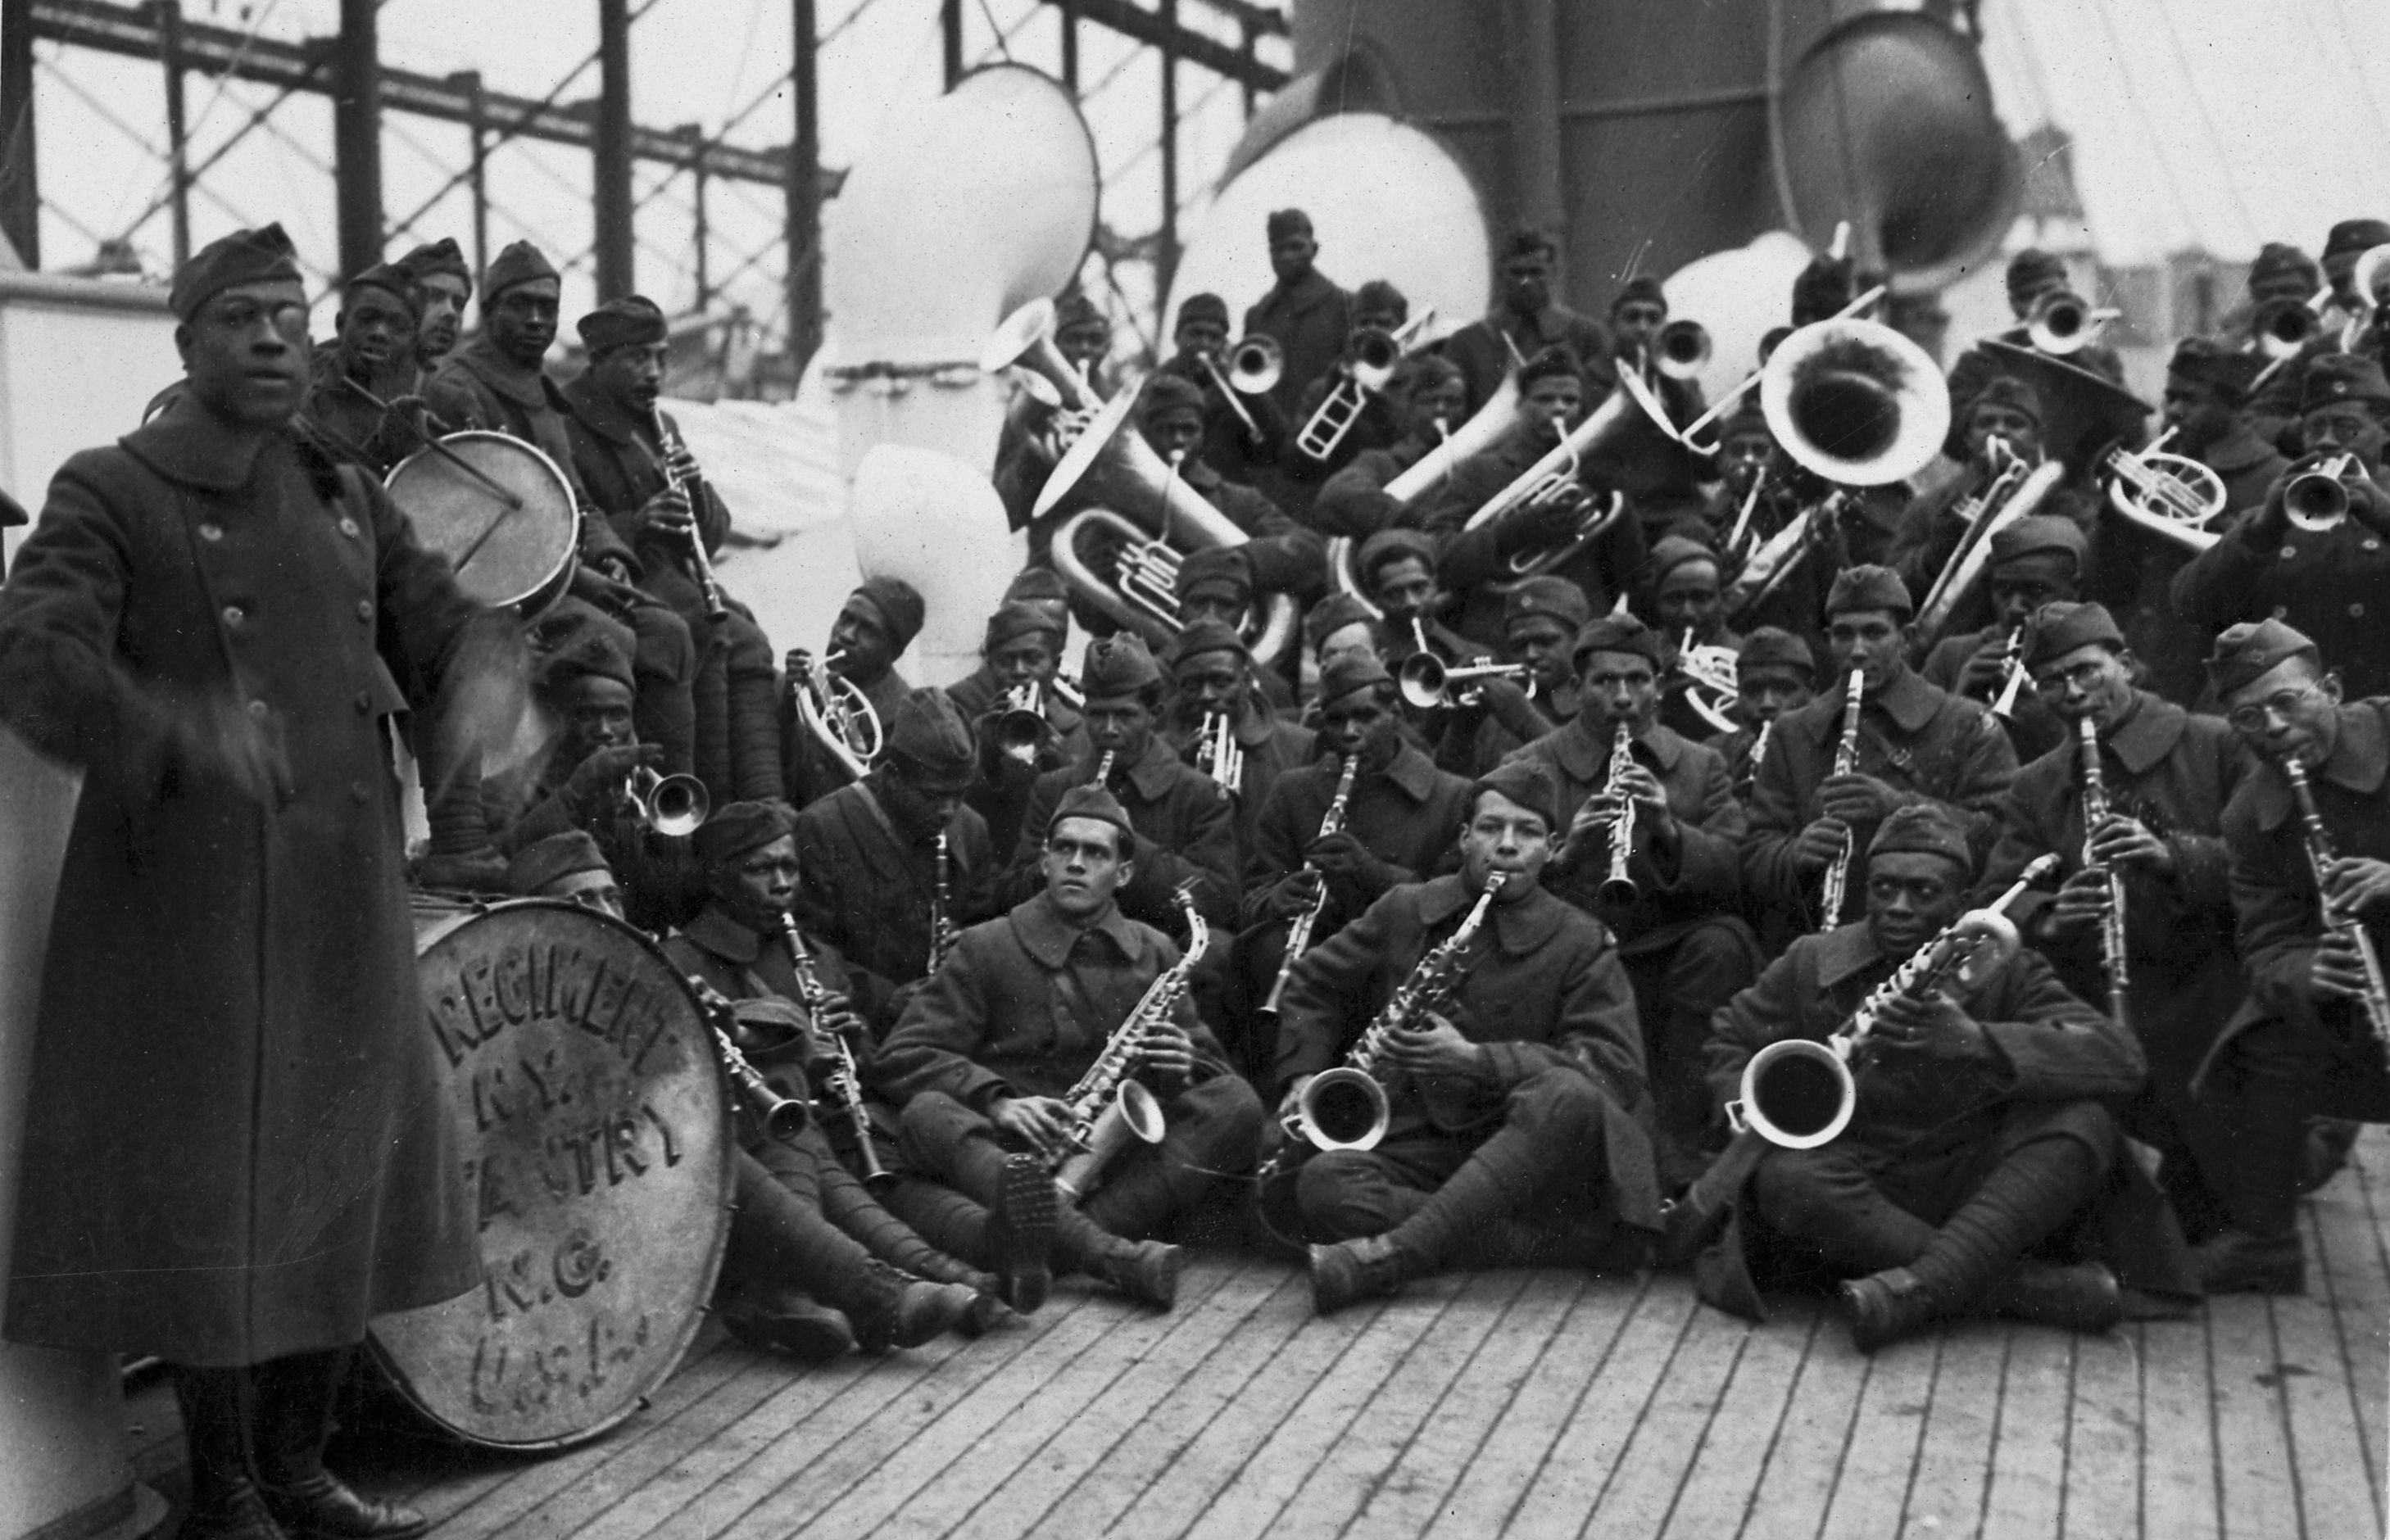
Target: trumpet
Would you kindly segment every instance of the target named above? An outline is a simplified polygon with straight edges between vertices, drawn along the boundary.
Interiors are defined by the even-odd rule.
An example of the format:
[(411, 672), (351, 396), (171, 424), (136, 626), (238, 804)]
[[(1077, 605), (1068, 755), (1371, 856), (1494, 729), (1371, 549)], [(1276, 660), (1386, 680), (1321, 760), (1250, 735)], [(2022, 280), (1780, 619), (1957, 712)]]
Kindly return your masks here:
[(2286, 297), (2277, 298), (2256, 307), (2250, 318), (2250, 333), (2256, 349), (2277, 362), (2296, 356), (2320, 330), (2320, 309), (2329, 297), (2329, 289), (2321, 289), (2306, 301)]
[(1034, 765), (1054, 729), (1042, 711), (1042, 692), (1037, 681), (1029, 680), (1004, 693), (993, 737), (1000, 753), (1025, 765)]
[(1251, 438), (1257, 443), (1264, 438), (1260, 427), (1240, 397), (1269, 393), (1283, 374), (1283, 352), (1276, 340), (1263, 333), (1240, 340), (1229, 352), (1230, 364), (1226, 373), (1209, 353), (1197, 352), (1194, 356), (1214, 384)]
[(2035, 350), (2051, 357), (2066, 357), (2096, 342), (2121, 313), (2112, 308), (2094, 309), (2082, 297), (2062, 289), (2044, 295), (2034, 306), (2027, 322), (2028, 339)]
[(2011, 722), (2025, 679), (2026, 672), (2022, 661), (2025, 626), (2021, 623), (2013, 628), (2005, 645), (2001, 687), (1990, 707), (1990, 714), (2005, 723)]
[(2356, 463), (2354, 455), (2340, 454), (2291, 479), (2282, 491), (2286, 517), (2294, 527), (2313, 533), (2326, 532), (2339, 525), (2347, 516), (2351, 498), (2345, 479)]
[[(1282, 959), (1270, 990), (1260, 1009), (1275, 1015), (1296, 962), (1306, 950), (1329, 898), (1324, 881), (1310, 905), (1292, 921), (1284, 944)], [(1332, 801), (1324, 814), (1317, 839), (1325, 840), (1343, 830), (1360, 758), (1356, 752), (1344, 758)], [(1317, 874), (1318, 867), (1306, 860), (1304, 870)]]
[(2168, 429), (2144, 451), (2115, 450), (2108, 459), (2110, 504), (2119, 515), (2198, 551), (2211, 547), (2221, 538), (2221, 532), (2210, 527), (2224, 509), (2228, 493), (2217, 471), (2191, 457), (2163, 451), (2176, 430)]
[(1112, 1161), (1126, 1149), (1130, 1138), (1148, 1144), (1159, 1144), (1165, 1131), (1163, 1115), (1154, 1093), (1132, 1077), (1150, 1032), (1172, 1014), (1186, 993), (1194, 969), (1209, 946), (1209, 930), (1185, 888), (1175, 893), (1189, 927), (1189, 946), (1178, 961), (1157, 977), (1064, 1098), (1069, 1110), (1070, 1131), (1064, 1151), (1053, 1165), (1055, 1184), (1073, 1201), (1083, 1200), (1095, 1187)]
[(803, 1132), (812, 1123), (809, 1110), (803, 1101), (782, 1095), (752, 1063), (730, 1032), (737, 1022), (735, 1004), (700, 975), (684, 975), (708, 1019), (725, 1076), (759, 1127), (768, 1137), (790, 1138)]
[(1609, 867), (1596, 892), (1597, 903), (1616, 910), (1633, 905), (1639, 892), (1629, 872), (1636, 825), (1636, 805), (1626, 788), (1625, 776), (1632, 764), (1632, 731), (1630, 724), (1623, 720), (1616, 725), (1602, 794), (1613, 800), (1618, 810), (1609, 832)]
[(885, 734), (872, 704), (861, 688), (830, 668), (844, 656), (842, 649), (832, 649), (818, 661), (802, 653), (803, 667), (791, 674), (790, 685), (799, 720), (854, 780), (863, 779), (884, 745)]
[(883, 1184), (892, 1177), (879, 1160), (873, 1139), (873, 1127), (860, 1081), (858, 1063), (845, 1034), (825, 1025), (828, 1015), (849, 1007), (848, 998), (829, 989), (820, 978), (791, 914), (780, 915), (781, 930), (788, 943), (801, 999), (817, 1039), (826, 1040), (833, 1060), (824, 1089), (838, 1099), (856, 1146), (862, 1178), (867, 1186)]
[[(1820, 932), (1836, 928), (1845, 901), (1848, 881), (1856, 853), (1856, 831), (1846, 831), (1842, 847), (1826, 870), (1821, 890)], [(1866, 676), (1855, 667), (1849, 673), (1841, 734), (1831, 771), (1836, 776), (1852, 774), (1856, 768)]]
[(1354, 353), (1319, 405), (1299, 431), (1294, 443), (1298, 452), (1312, 460), (1324, 462), (1333, 456), (1372, 397), (1382, 391), (1403, 357), (1413, 349), (1435, 313), (1432, 305), (1392, 332), (1375, 327), (1358, 327), (1352, 343)]
[(632, 769), (624, 788), (625, 802), (643, 824), (659, 836), (687, 837), (705, 822), (711, 812), (710, 795), (702, 782), (694, 776), (683, 774), (665, 776), (642, 764)]
[(2305, 767), (2296, 758), (2285, 758), (2278, 763), (2292, 789), (2302, 820), (2305, 845), (2323, 921), (2357, 951), (2367, 980), (2360, 1002), (2377, 1054), (2390, 1060), (2390, 988), (2375, 944), (2360, 916), (2341, 907), (2329, 894), (2328, 873), (2337, 855), (2315, 801)]
[(1524, 681), (1532, 698), (1534, 687), (1529, 667), (1522, 663), (1498, 663), (1484, 660), (1467, 664), (1448, 665), (1435, 653), (1423, 648), (1404, 660), (1397, 672), (1401, 699), (1416, 710), (1425, 711), (1476, 704), (1483, 693), (1471, 687), (1455, 690), (1456, 686), (1470, 687), (1496, 677)]
[[(662, 450), (662, 468), (668, 487), (689, 505), (691, 521), (688, 534), (691, 575), (700, 587), (707, 618), (717, 624), (728, 618), (726, 601), (713, 568), (697, 518), (696, 484), (702, 479), (683, 440), (656, 405), (649, 404), (650, 421)], [(685, 463), (691, 468), (686, 472), (680, 467)]]
[(1240, 791), (1244, 750), (1235, 735), (1231, 713), (1223, 710), (1205, 713), (1197, 748), (1196, 768), (1234, 796)]
[[(2121, 1025), (2128, 1024), (2129, 966), (2127, 949), (2126, 915), (2127, 895), (2123, 873), (2114, 866), (2105, 867), (2107, 909), (2101, 924), (2101, 946), (2112, 1017)], [(2083, 777), (2084, 865), (2087, 870), (2102, 869), (2091, 848), (2100, 827), (2109, 819), (2112, 811), (2100, 756), (2096, 724), (2088, 715), (2077, 721), (2079, 754)]]

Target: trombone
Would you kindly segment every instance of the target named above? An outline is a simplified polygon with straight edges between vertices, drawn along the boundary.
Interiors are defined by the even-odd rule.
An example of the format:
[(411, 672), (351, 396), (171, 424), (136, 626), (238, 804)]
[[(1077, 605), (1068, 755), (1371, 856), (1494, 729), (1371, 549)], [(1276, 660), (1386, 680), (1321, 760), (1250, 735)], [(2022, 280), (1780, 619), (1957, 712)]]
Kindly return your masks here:
[(647, 765), (635, 766), (626, 779), (624, 800), (641, 822), (656, 834), (674, 838), (689, 836), (705, 822), (711, 812), (710, 794), (697, 776), (686, 774), (662, 775)]
[(1358, 327), (1354, 340), (1354, 354), (1318, 406), (1298, 433), (1294, 443), (1297, 451), (1312, 460), (1324, 462), (1333, 456), (1371, 398), (1383, 391), (1403, 357), (1418, 346), (1425, 328), (1435, 314), (1431, 305), (1392, 332), (1376, 327)]
[(830, 667), (843, 657), (843, 649), (833, 649), (818, 661), (806, 656), (802, 670), (791, 675), (790, 686), (800, 722), (855, 780), (863, 779), (884, 745), (884, 732), (873, 706), (861, 688)]
[(1209, 353), (1197, 352), (1194, 356), (1215, 385), (1252, 439), (1259, 443), (1264, 436), (1254, 417), (1240, 398), (1243, 395), (1265, 395), (1274, 389), (1283, 375), (1283, 351), (1276, 340), (1263, 333), (1242, 339), (1229, 350), (1229, 366), (1225, 372)]

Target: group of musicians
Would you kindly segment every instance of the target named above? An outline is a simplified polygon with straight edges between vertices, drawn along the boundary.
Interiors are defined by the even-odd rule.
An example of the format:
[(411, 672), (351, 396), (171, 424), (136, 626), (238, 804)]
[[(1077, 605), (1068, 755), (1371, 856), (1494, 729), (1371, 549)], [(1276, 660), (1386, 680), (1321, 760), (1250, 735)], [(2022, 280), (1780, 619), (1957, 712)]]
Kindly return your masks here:
[[(1322, 1314), (1455, 1265), (1692, 1264), (1703, 1299), (1756, 1316), (1766, 1289), (1831, 1290), (1863, 1352), (1942, 1317), (1991, 1313), (2089, 1331), (2221, 1291), (2304, 1290), (2297, 1199), (2332, 1174), (2358, 1122), (2389, 1121), (2390, 644), (2366, 612), (2390, 578), (2389, 399), (2368, 274), (2390, 224), (2335, 225), (2319, 262), (2269, 246), (2232, 335), (2181, 343), (2165, 393), (2163, 456), (2060, 263), (2027, 251), (2009, 270), (2018, 325), (1921, 389), (1876, 340), (1850, 263), (1819, 257), (1770, 344), (1816, 364), (1783, 409), (1702, 400), (1660, 283), (1635, 278), (1597, 319), (1557, 302), (1553, 242), (1524, 231), (1500, 250), (1496, 310), (1424, 348), (1393, 284), (1330, 281), (1308, 218), (1287, 209), (1266, 230), (1275, 284), (1232, 342), (1221, 300), (1189, 297), (1124, 435), (1073, 486), (1111, 344), (1102, 313), (1073, 295), (1050, 322), (1067, 379), (1026, 382), (990, 475), (1037, 555), (986, 621), (983, 668), (949, 688), (914, 688), (897, 670), (926, 613), (913, 587), (877, 576), (849, 596), (823, 648), (782, 658), (711, 569), (732, 517), (660, 407), (667, 319), (636, 296), (580, 318), (585, 368), (552, 375), (559, 276), (529, 241), (473, 274), (445, 239), (353, 276), (322, 344), (282, 230), (240, 231), (196, 253), (171, 290), (185, 375), (148, 419), (63, 468), (0, 593), (0, 719), (84, 776), (48, 944), (5, 1323), (18, 1341), (160, 1354), (174, 1366), (199, 1535), (411, 1535), (421, 1516), (356, 1494), (322, 1466), (333, 1395), (368, 1318), (472, 1287), (476, 1234), (418, 1011), (407, 886), (568, 899), (652, 932), (768, 1083), (822, 1113), (793, 1136), (743, 1123), (719, 1315), (741, 1340), (809, 1361), (1002, 1327), (1071, 1273), (1167, 1310), (1189, 1239), (1299, 1247)], [(471, 428), (540, 447), (579, 505), (571, 588), (528, 617), (473, 604), (379, 485), (393, 464)], [(1109, 507), (1153, 527), (1189, 492), (1220, 516), (1198, 549), (1137, 554), (1081, 513)], [(1891, 476), (1870, 427), (1947, 399), (1950, 430)], [(430, 839), (404, 853), (395, 752), (419, 766)], [(1814, 443), (1839, 391), (1867, 404), (1844, 444)], [(1120, 596), (1139, 560), (1167, 586), (1137, 612)]]

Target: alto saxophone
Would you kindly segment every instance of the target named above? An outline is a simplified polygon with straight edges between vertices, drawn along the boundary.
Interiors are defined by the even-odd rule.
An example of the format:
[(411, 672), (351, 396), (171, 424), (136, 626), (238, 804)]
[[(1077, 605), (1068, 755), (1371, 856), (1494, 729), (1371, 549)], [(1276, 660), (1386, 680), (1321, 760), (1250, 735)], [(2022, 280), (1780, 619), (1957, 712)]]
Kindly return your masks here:
[(2088, 716), (2077, 721), (2083, 782), (2084, 869), (2104, 871), (2108, 904), (2101, 924), (2101, 946), (2111, 1014), (2119, 1024), (2127, 1024), (2129, 981), (2126, 924), (2126, 887), (2122, 872), (2114, 866), (2101, 866), (2091, 851), (2099, 828), (2108, 820), (2112, 812), (2100, 757), (2096, 724)]
[(2294, 757), (2279, 762), (2296, 802), (2303, 826), (2306, 851), (2318, 892), (2319, 906), (2325, 924), (2349, 943), (2358, 954), (2367, 980), (2361, 1002), (2376, 1052), (2390, 1060), (2390, 990), (2377, 949), (2360, 917), (2340, 906), (2328, 895), (2327, 874), (2337, 855), (2316, 804), (2304, 765)]
[(872, 1136), (873, 1128), (861, 1084), (857, 1062), (845, 1033), (829, 1030), (824, 1023), (829, 1013), (848, 1006), (846, 998), (829, 989), (821, 980), (791, 915), (783, 912), (780, 924), (790, 947), (800, 995), (817, 1038), (827, 1039), (833, 1063), (824, 1088), (838, 1100), (856, 1145), (862, 1177), (867, 1187), (883, 1184), (892, 1177), (878, 1157)]
[[(1845, 830), (1842, 847), (1827, 868), (1821, 892), (1820, 931), (1835, 929), (1845, 901), (1849, 877), (1856, 852), (1856, 830)], [(1841, 735), (1831, 772), (1835, 776), (1850, 775), (1856, 771), (1865, 680), (1863, 673), (1855, 666), (1849, 674)]]
[(1159, 1101), (1145, 1085), (1132, 1078), (1150, 1033), (1173, 1013), (1187, 991), (1193, 969), (1209, 946), (1209, 930), (1188, 890), (1181, 888), (1176, 894), (1189, 927), (1189, 946), (1177, 963), (1161, 973), (1107, 1041), (1104, 1047), (1066, 1096), (1069, 1127), (1066, 1146), (1053, 1162), (1054, 1181), (1073, 1201), (1085, 1200), (1132, 1137), (1147, 1144), (1160, 1143), (1165, 1128)]
[[(1324, 881), (1310, 905), (1295, 918), (1289, 930), (1280, 964), (1271, 988), (1260, 1009), (1274, 1014), (1279, 1011), (1282, 995), (1297, 961), (1308, 947), (1317, 923), (1325, 910), (1328, 895)], [(1343, 830), (1359, 760), (1358, 753), (1345, 755), (1333, 798), (1322, 819), (1317, 839), (1324, 840)], [(1303, 870), (1317, 874), (1318, 867), (1306, 860)]]

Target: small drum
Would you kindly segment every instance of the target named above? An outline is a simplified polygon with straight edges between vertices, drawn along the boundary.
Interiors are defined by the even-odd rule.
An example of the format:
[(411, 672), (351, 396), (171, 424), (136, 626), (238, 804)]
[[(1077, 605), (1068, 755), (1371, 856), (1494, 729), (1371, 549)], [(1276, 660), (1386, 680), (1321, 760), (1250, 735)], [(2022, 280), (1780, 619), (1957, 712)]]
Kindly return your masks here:
[[(473, 430), (442, 438), (441, 449), (421, 449), (393, 468), (384, 483), (393, 501), (411, 520), (418, 538), (427, 547), (448, 557), (468, 597), (491, 607), (515, 606), (526, 619), (537, 617), (567, 591), (577, 566), (578, 516), (570, 483), (552, 459), (530, 443), (503, 433)], [(520, 507), (509, 507), (495, 489), (501, 486), (520, 500)], [(448, 455), (474, 468), (469, 472)]]
[(367, 1340), (399, 1396), (435, 1425), (471, 1444), (515, 1450), (555, 1449), (594, 1437), (628, 1416), (670, 1376), (697, 1332), (727, 1243), (733, 1155), (730, 1107), (710, 1026), (682, 976), (646, 937), (613, 918), (576, 905), (532, 898), (477, 909), (417, 895), (415, 914), (426, 1027), (439, 1046), (466, 1183), (477, 1197), (483, 1284), (453, 1301), (375, 1318)]

